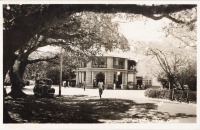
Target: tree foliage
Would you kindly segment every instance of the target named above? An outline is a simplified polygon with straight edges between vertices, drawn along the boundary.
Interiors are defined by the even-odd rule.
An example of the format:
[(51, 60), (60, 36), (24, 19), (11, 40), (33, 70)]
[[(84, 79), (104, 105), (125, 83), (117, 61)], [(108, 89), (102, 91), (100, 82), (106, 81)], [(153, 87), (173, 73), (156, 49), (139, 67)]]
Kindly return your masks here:
[(180, 47), (190, 47), (196, 50), (197, 45), (196, 41), (197, 41), (197, 8), (193, 8), (191, 9), (185, 10), (177, 13), (173, 13), (173, 16), (177, 19), (184, 21), (182, 24), (177, 23), (172, 21), (169, 25), (166, 25), (163, 29), (166, 33), (166, 38), (168, 38), (172, 37), (176, 39)]
[(138, 41), (136, 52), (148, 55), (146, 58), (147, 62), (147, 68), (150, 68), (148, 73), (152, 73), (154, 76), (158, 77), (159, 81), (167, 88), (170, 86), (171, 88), (176, 87), (182, 88), (184, 90), (185, 85), (189, 86), (190, 90), (196, 90), (196, 64), (197, 30), (197, 11), (196, 7), (184, 10), (177, 12), (169, 14), (174, 18), (169, 18), (171, 21), (163, 27), (163, 31), (167, 34), (161, 43), (156, 43), (152, 41), (148, 44), (144, 43), (140, 43), (143, 41)]
[[(62, 46), (64, 49), (67, 56), (64, 61), (68, 61), (64, 64), (68, 67), (77, 66), (78, 62), (71, 64), (66, 64), (73, 60), (72, 58), (70, 60), (69, 56), (80, 60), (79, 61), (85, 60), (85, 62), (89, 60), (89, 56), (95, 55), (101, 48), (103, 46), (109, 50), (120, 45), (123, 50), (128, 49), (127, 40), (123, 36), (118, 33), (116, 24), (113, 24), (111, 20), (113, 18), (110, 16), (108, 17), (103, 14), (81, 13), (72, 15), (67, 19), (70, 21), (66, 21), (59, 24), (56, 24), (45, 31), (45, 33), (37, 34), (28, 42), (15, 52), (15, 55), (18, 56), (17, 60), (19, 60), (19, 71), (20, 79), (23, 79), (23, 74), (25, 70), (26, 65), (42, 61), (50, 61), (59, 57), (57, 56), (48, 56), (43, 58), (39, 57), (40, 58), (34, 58), (30, 60), (29, 55), (35, 52), (37, 49), (47, 45)], [(97, 19), (102, 19), (98, 22)], [(108, 31), (110, 33), (104, 33)], [(75, 55), (76, 58), (72, 56)]]
[[(169, 46), (161, 47), (149, 47), (147, 51), (147, 55), (152, 56), (156, 59), (153, 65), (154, 67), (154, 69), (152, 71), (161, 82), (163, 83), (164, 87), (168, 87), (172, 88), (176, 87), (177, 88), (181, 88), (182, 90), (186, 89), (184, 87), (184, 85), (188, 85), (191, 90), (196, 90), (194, 89), (198, 86), (195, 85), (196, 79), (196, 54), (195, 52), (191, 53), (191, 51), (194, 49), (185, 49), (177, 47), (177, 45), (171, 44), (167, 45)], [(191, 67), (192, 65), (192, 69)]]
[[(166, 16), (171, 18), (170, 13), (178, 12), (186, 9), (190, 9), (196, 7), (196, 5), (154, 5), (150, 6), (142, 5), (78, 5), (9, 5), (11, 9), (7, 9), (7, 5), (3, 5), (4, 29), (4, 33), (3, 37), (4, 43), (4, 71), (4, 78), (9, 68), (13, 65), (16, 58), (14, 54), (20, 48), (30, 40), (34, 36), (39, 33), (43, 33), (46, 29), (50, 27), (56, 23), (60, 23), (60, 21), (64, 21), (69, 16), (74, 13), (86, 11), (100, 13), (120, 13), (118, 12), (129, 13), (141, 14), (145, 16), (145, 17), (149, 17), (153, 19), (158, 20)], [(155, 15), (158, 14), (163, 14), (157, 18)], [(6, 57), (10, 57), (10, 60), (6, 60)]]

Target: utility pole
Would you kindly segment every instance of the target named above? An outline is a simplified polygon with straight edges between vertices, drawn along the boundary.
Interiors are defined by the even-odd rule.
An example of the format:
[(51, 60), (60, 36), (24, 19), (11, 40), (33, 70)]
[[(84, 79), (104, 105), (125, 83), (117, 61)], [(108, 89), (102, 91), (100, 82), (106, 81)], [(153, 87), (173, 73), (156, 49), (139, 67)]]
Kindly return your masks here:
[(60, 61), (60, 78), (59, 91), (59, 96), (61, 96), (61, 92), (62, 80), (62, 66), (63, 60), (62, 47), (61, 48)]
[(136, 77), (135, 74), (136, 76), (135, 66), (133, 66), (133, 88), (136, 87)]

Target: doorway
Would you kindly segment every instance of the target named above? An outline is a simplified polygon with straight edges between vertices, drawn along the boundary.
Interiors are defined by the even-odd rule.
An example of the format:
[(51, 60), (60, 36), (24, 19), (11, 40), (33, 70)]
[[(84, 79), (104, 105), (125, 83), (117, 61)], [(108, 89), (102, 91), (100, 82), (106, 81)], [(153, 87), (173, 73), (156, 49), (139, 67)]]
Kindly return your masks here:
[(96, 81), (98, 85), (98, 82), (104, 82), (105, 84), (105, 74), (101, 72), (99, 72), (98, 74), (97, 72), (95, 79), (96, 77)]
[(117, 90), (118, 89), (121, 89), (122, 79), (122, 73), (121, 72), (118, 72), (114, 73), (114, 82), (116, 85)]

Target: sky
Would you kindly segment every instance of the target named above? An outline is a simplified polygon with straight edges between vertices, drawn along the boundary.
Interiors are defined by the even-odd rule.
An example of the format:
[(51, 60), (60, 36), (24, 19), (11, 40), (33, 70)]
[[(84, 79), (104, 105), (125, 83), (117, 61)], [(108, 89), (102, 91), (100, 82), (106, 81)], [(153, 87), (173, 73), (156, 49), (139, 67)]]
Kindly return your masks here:
[(148, 42), (154, 41), (161, 42), (165, 37), (165, 32), (161, 29), (170, 22), (168, 19), (164, 18), (160, 20), (153, 20), (146, 18), (147, 19), (126, 23), (119, 23), (119, 31), (128, 39), (130, 43), (133, 42), (139, 41)]
[(52, 51), (59, 52), (60, 51), (60, 47), (56, 46), (48, 46), (50, 45), (38, 48), (39, 51), (46, 52)]
[(160, 45), (165, 46), (164, 44), (166, 39), (165, 35), (166, 35), (162, 28), (167, 25), (172, 21), (168, 20), (170, 19), (164, 18), (160, 20), (154, 20), (147, 18), (140, 18), (137, 20), (132, 21), (134, 22), (124, 22), (124, 21), (120, 23), (118, 20), (115, 20), (119, 22), (119, 29), (118, 27), (119, 32), (125, 36), (129, 42), (131, 50), (128, 52), (124, 52), (121, 50), (116, 50), (113, 52), (109, 52), (104, 54), (106, 55), (110, 55), (122, 57), (137, 61), (143, 60), (143, 59), (147, 57), (142, 53), (143, 54), (137, 53), (135, 53), (135, 44), (139, 42), (146, 43), (144, 44), (155, 43), (156, 45)]

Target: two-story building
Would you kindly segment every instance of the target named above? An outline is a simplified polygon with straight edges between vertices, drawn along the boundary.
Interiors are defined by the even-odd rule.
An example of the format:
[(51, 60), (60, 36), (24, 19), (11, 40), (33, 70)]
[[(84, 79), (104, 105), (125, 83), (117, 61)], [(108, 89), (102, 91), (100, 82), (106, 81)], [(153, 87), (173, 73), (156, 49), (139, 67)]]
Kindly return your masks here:
[(115, 54), (104, 53), (103, 56), (98, 56), (93, 60), (87, 63), (82, 63), (80, 69), (79, 67), (76, 71), (76, 84), (85, 82), (86, 83), (88, 88), (93, 88), (95, 87), (98, 80), (99, 75), (102, 75), (104, 82), (107, 86), (111, 87), (114, 89), (127, 89), (127, 85), (128, 83), (132, 83), (132, 85), (140, 84), (152, 85), (152, 79), (146, 76), (138, 75), (137, 76), (138, 71), (136, 67), (137, 65), (137, 60), (131, 59), (130, 57), (132, 56), (125, 54), (127, 55), (123, 55), (119, 53)]
[(88, 63), (87, 64), (83, 63), (81, 67), (76, 70), (77, 77), (76, 78), (76, 83), (82, 83), (85, 81), (88, 87), (90, 88), (94, 87), (94, 85), (97, 79), (97, 75), (99, 74), (103, 74), (104, 79), (104, 83), (108, 85), (114, 85), (115, 82), (116, 84), (116, 88), (123, 89), (124, 86), (128, 84), (126, 83), (129, 81), (137, 82), (135, 81), (136, 71), (137, 70), (133, 70), (134, 66), (136, 66), (136, 62), (134, 60), (130, 60), (126, 58), (117, 57), (105, 56), (100, 56), (95, 59), (96, 60), (91, 61)]

